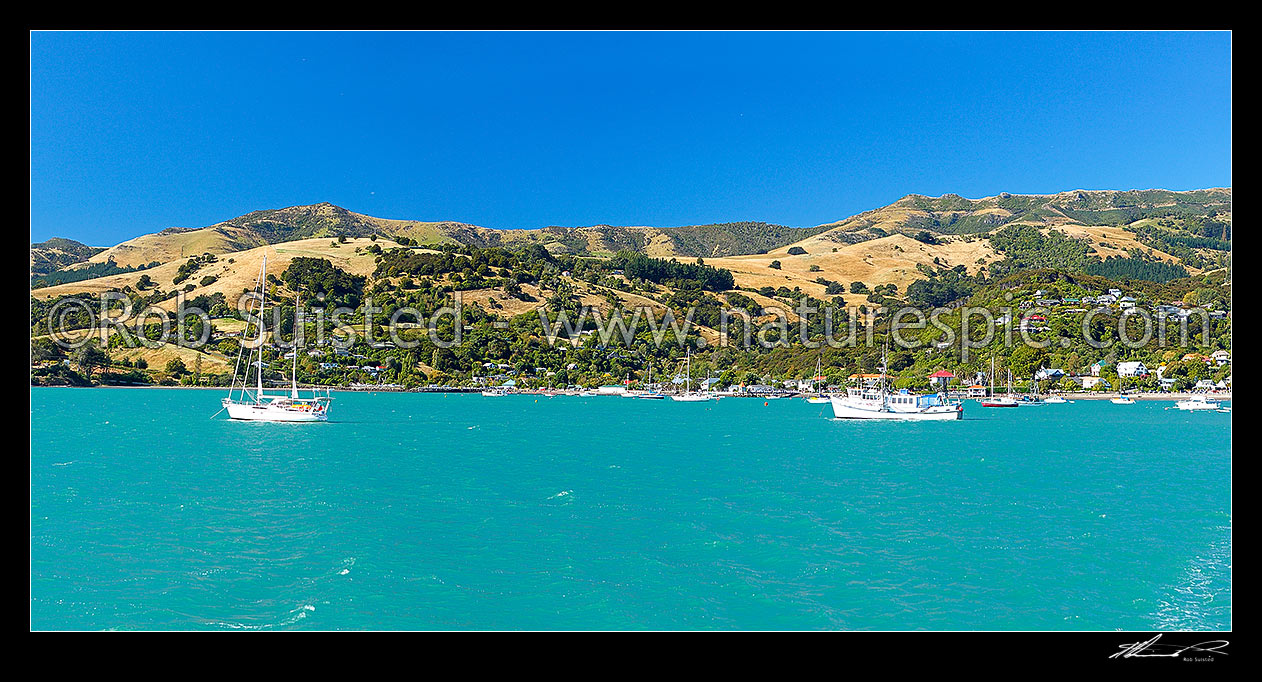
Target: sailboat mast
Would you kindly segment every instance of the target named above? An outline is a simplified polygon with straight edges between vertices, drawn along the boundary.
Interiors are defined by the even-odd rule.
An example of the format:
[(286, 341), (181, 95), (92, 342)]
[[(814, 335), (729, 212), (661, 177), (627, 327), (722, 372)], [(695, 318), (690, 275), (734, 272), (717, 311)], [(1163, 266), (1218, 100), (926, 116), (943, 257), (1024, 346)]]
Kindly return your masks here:
[(883, 399), (887, 392), (886, 388), (887, 376), (887, 366), (888, 344), (888, 340), (887, 340), (883, 349), (880, 385), (880, 392)]
[(264, 332), (264, 314), (266, 298), (266, 253), (264, 252), (263, 256), (261, 282), (261, 295), (259, 313), (258, 363), (257, 370), (257, 391), (255, 401), (261, 403), (263, 395), (262, 364)]
[(293, 399), (298, 399), (298, 387), (296, 378), (298, 340), (299, 328), (298, 330), (300, 309), (299, 307), (300, 303), (299, 293), (295, 293), (295, 312), (294, 341), (292, 350), (293, 354), (292, 376), (292, 391), (291, 395)]
[(690, 347), (687, 351), (686, 362), (686, 392), (691, 394), (690, 376), (691, 378), (690, 363)]
[[(248, 384), (249, 358), (252, 357), (252, 351), (248, 356), (245, 352), (245, 334), (248, 329), (248, 321), (247, 328), (242, 330), (242, 343), (238, 344), (238, 354), (234, 368), (233, 376), (228, 396), (228, 400), (232, 400), (233, 393), (236, 389), (236, 381), (241, 369), (241, 362), (243, 358), (247, 361), (244, 374), (241, 377), (241, 388), (240, 399), (244, 400)], [(262, 280), (262, 266), (258, 278), (256, 281), (256, 287)]]

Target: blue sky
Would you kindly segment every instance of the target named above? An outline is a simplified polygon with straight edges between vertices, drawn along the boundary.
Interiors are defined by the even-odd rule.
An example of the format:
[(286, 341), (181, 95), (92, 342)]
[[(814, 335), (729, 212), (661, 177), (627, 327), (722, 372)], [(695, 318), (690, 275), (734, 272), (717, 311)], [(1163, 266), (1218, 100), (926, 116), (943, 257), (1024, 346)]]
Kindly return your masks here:
[(103, 246), (171, 226), (202, 227), (254, 210), (328, 201), (376, 217), (462, 221), (499, 229), (602, 224), (667, 226), (745, 220), (807, 226), (838, 220), (913, 193), (975, 197), (1004, 193), (1049, 193), (1071, 189), (1194, 188), (1231, 185), (1230, 33), (323, 33), (66, 33), (31, 35), (31, 240), (62, 236)]

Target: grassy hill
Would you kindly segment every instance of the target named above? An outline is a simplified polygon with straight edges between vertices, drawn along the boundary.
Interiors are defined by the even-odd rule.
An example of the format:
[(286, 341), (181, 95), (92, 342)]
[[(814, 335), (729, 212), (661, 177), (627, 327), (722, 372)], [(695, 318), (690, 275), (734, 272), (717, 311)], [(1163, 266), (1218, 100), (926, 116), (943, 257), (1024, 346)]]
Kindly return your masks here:
[[(355, 275), (368, 275), (375, 267), (374, 256), (365, 249), (374, 242), (385, 248), (398, 247), (396, 243), (386, 240), (371, 241), (366, 238), (352, 239), (333, 247), (334, 241), (324, 238), (315, 238), (257, 247), (221, 255), (202, 265), (185, 280), (174, 282), (187, 260), (174, 260), (146, 270), (112, 275), (33, 290), (31, 295), (44, 300), (66, 295), (85, 293), (94, 295), (102, 292), (130, 288), (140, 290), (141, 277), (147, 277), (160, 291), (172, 291), (192, 286), (188, 293), (190, 298), (205, 294), (222, 293), (232, 301), (245, 290), (253, 288), (265, 251), (268, 257), (268, 270), (272, 275), (283, 271), (295, 257), (326, 258), (337, 267)], [(162, 309), (174, 310), (176, 301), (171, 299), (158, 304)], [(215, 280), (202, 284), (209, 277)]]
[(860, 214), (827, 226), (825, 240), (848, 242), (858, 241), (885, 233), (927, 231), (937, 234), (985, 233), (1016, 222), (1041, 227), (1056, 227), (1068, 225), (1121, 227), (1146, 219), (1173, 217), (1182, 218), (1224, 216), (1230, 221), (1231, 207), (1231, 188), (1215, 188), (1183, 192), (1164, 190), (1098, 191), (1077, 190), (1048, 195), (1013, 195), (1007, 193), (975, 200), (949, 194), (934, 198), (915, 194), (908, 195), (890, 205)]
[[(1025, 267), (1104, 268), (1110, 272), (1153, 270), (1183, 268), (1189, 275), (1230, 266), (1231, 189), (1189, 191), (1074, 191), (1048, 195), (1001, 195), (973, 200), (949, 194), (937, 198), (911, 194), (889, 205), (818, 227), (797, 228), (754, 221), (677, 227), (620, 226), (552, 227), (528, 230), (498, 230), (457, 222), (433, 222), (375, 218), (326, 203), (254, 212), (201, 229), (171, 228), (102, 250), (59, 238), (32, 246), (32, 267), (52, 268), (42, 282), (57, 285), (38, 290), (39, 298), (137, 285), (143, 273), (168, 290), (189, 258), (209, 253), (220, 257), (212, 266), (187, 280), (199, 290), (207, 273), (219, 278), (207, 291), (244, 288), (253, 275), (260, 246), (275, 245), (279, 256), (300, 252), (327, 257), (350, 272), (370, 271), (372, 258), (354, 253), (375, 236), (385, 247), (402, 242), (426, 247), (447, 244), (516, 248), (538, 243), (553, 253), (600, 257), (626, 251), (690, 261), (698, 257), (733, 272), (738, 287), (796, 287), (816, 296), (823, 295), (828, 282), (905, 286), (922, 277), (925, 269), (965, 266), (969, 272), (1008, 272)], [(1153, 265), (1119, 267), (1120, 259), (1141, 260)], [(351, 240), (337, 248), (331, 245), (340, 238)], [(149, 267), (144, 273), (120, 269)]]
[(70, 239), (58, 238), (53, 238), (44, 242), (31, 244), (30, 251), (30, 267), (32, 275), (43, 275), (87, 260), (104, 249), (96, 247), (91, 247)]
[(425, 247), (456, 243), (480, 247), (542, 244), (555, 253), (600, 256), (628, 250), (660, 257), (714, 257), (764, 252), (815, 234), (827, 228), (796, 228), (757, 222), (748, 222), (661, 228), (641, 226), (620, 226), (550, 227), (526, 230), (498, 230), (457, 222), (433, 222), (375, 218), (326, 203), (258, 211), (203, 228), (173, 228), (141, 236), (63, 264), (60, 268), (78, 262), (103, 263), (113, 260), (118, 266), (131, 267), (176, 260), (205, 253), (220, 255), (271, 244), (318, 238), (365, 238), (374, 236), (392, 239), (403, 237)]

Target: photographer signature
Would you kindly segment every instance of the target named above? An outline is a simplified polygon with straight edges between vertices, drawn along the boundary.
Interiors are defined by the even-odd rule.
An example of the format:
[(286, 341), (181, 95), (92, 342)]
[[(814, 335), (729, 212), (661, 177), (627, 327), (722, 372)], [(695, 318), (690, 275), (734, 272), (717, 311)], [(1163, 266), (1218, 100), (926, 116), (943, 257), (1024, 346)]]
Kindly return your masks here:
[(1163, 635), (1159, 634), (1146, 641), (1119, 645), (1121, 650), (1111, 655), (1109, 659), (1122, 658), (1132, 658), (1165, 657), (1176, 658), (1187, 652), (1199, 652), (1228, 655), (1221, 649), (1228, 645), (1227, 640), (1211, 640), (1192, 645), (1174, 645), (1157, 643)]

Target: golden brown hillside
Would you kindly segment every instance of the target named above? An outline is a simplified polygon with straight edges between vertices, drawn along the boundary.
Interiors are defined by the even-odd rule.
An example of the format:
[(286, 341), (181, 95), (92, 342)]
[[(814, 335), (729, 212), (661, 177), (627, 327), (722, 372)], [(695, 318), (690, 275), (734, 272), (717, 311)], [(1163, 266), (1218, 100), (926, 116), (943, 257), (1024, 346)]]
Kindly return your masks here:
[[(33, 290), (31, 294), (41, 300), (69, 294), (96, 294), (129, 286), (135, 289), (141, 277), (147, 275), (166, 292), (192, 283), (196, 288), (187, 294), (190, 298), (204, 294), (223, 293), (231, 302), (244, 291), (254, 287), (264, 253), (268, 259), (268, 273), (275, 274), (283, 272), (295, 257), (326, 258), (336, 266), (353, 274), (368, 275), (375, 269), (374, 255), (364, 250), (374, 242), (385, 248), (396, 247), (396, 243), (386, 240), (353, 239), (334, 247), (332, 240), (321, 238), (265, 246), (220, 255), (217, 261), (198, 270), (194, 276), (177, 286), (171, 282), (185, 260), (175, 260), (156, 267), (138, 272), (114, 275)], [(218, 277), (215, 282), (207, 286), (200, 286), (200, 280), (208, 275)], [(173, 298), (158, 305), (165, 309), (174, 310), (176, 303)]]
[[(209, 252), (220, 259), (187, 281), (197, 286), (189, 295), (220, 292), (235, 295), (252, 284), (264, 248), (274, 255), (272, 273), (281, 272), (295, 255), (329, 258), (337, 266), (356, 274), (369, 274), (374, 268), (374, 258), (362, 251), (371, 235), (384, 247), (397, 246), (396, 239), (431, 246), (454, 243), (480, 247), (541, 245), (554, 253), (601, 256), (627, 250), (661, 258), (693, 259), (702, 255), (709, 264), (731, 270), (739, 287), (797, 287), (820, 298), (826, 294), (820, 278), (846, 285), (858, 280), (870, 286), (895, 283), (901, 292), (920, 276), (917, 266), (965, 266), (971, 274), (1001, 258), (991, 247), (986, 234), (1009, 225), (1033, 225), (1046, 234), (1052, 230), (1087, 241), (1095, 255), (1125, 257), (1137, 251), (1174, 264), (1182, 259), (1159, 249), (1161, 242), (1139, 242), (1135, 225), (1180, 230), (1167, 218), (1216, 221), (1214, 225), (1230, 224), (1231, 189), (1186, 191), (1076, 191), (1047, 195), (1001, 195), (974, 200), (948, 194), (940, 197), (909, 195), (889, 205), (817, 228), (790, 228), (762, 223), (732, 223), (672, 228), (599, 226), (524, 230), (497, 230), (461, 223), (383, 219), (356, 213), (327, 203), (255, 212), (202, 229), (172, 229), (131, 239), (64, 268), (69, 271), (112, 261), (127, 268), (160, 261), (158, 268), (32, 290), (40, 298), (133, 286), (145, 274), (167, 291), (175, 286), (170, 282), (187, 258)], [(32, 245), (32, 259), (52, 253), (43, 245)], [(208, 274), (220, 279), (203, 288), (199, 281)], [(338, 238), (350, 238), (347, 244), (330, 246)], [(848, 302), (863, 302), (858, 296), (847, 295)], [(933, 239), (911, 239), (929, 232)], [(806, 254), (790, 255), (790, 250), (803, 249)], [(779, 271), (769, 266), (779, 260)]]
[[(950, 238), (941, 245), (929, 245), (899, 234), (850, 245), (828, 241), (822, 234), (793, 245), (807, 250), (805, 255), (788, 255), (789, 246), (766, 254), (710, 259), (705, 260), (707, 264), (731, 270), (738, 286), (760, 288), (766, 286), (792, 288), (796, 286), (818, 298), (825, 298), (825, 286), (814, 281), (820, 278), (842, 283), (849, 289), (851, 282), (862, 281), (870, 287), (883, 284), (896, 284), (902, 292), (911, 282), (924, 277), (916, 269), (917, 264), (933, 266), (936, 257), (939, 265), (950, 267), (964, 264), (970, 273), (975, 273), (981, 265), (978, 261), (991, 262), (998, 257), (985, 240), (977, 239), (968, 242), (963, 238)], [(864, 298), (847, 295), (846, 300), (853, 303), (862, 303)], [(780, 261), (780, 270), (771, 268), (772, 261)], [(820, 267), (818, 271), (810, 270), (812, 265)]]

